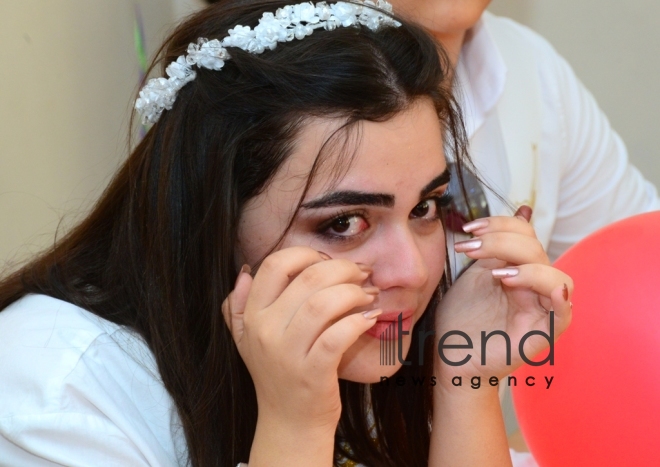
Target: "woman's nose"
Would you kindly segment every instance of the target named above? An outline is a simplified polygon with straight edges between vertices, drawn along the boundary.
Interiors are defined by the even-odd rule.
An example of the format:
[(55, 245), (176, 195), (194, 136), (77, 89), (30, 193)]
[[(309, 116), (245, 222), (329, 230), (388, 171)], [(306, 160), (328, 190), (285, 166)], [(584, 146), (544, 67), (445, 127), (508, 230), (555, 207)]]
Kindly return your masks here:
[(424, 286), (429, 279), (429, 271), (427, 263), (432, 258), (425, 258), (418, 244), (424, 240), (419, 239), (407, 229), (396, 229), (384, 235), (380, 240), (380, 250), (376, 256), (372, 278), (373, 284), (383, 290), (395, 287), (400, 287), (408, 289), (416, 289)]

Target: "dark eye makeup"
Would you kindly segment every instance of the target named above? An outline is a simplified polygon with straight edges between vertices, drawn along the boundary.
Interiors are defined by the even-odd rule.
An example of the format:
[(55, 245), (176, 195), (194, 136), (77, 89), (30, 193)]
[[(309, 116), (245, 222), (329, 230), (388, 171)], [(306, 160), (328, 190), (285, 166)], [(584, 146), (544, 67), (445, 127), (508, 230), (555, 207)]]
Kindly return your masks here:
[(353, 229), (355, 224), (360, 222), (368, 224), (369, 215), (364, 209), (356, 209), (347, 211), (340, 211), (330, 218), (320, 223), (316, 229), (316, 234), (321, 237), (326, 241), (337, 242), (342, 242), (358, 239), (366, 229), (351, 235), (346, 235), (346, 232), (350, 230), (353, 225)]
[[(316, 234), (325, 241), (334, 242), (345, 242), (357, 240), (368, 230), (369, 224), (369, 215), (367, 211), (363, 209), (354, 209), (356, 210), (340, 211), (328, 219), (321, 222), (315, 229)], [(448, 208), (452, 200), (452, 196), (446, 189), (442, 194), (438, 193), (429, 196), (416, 205), (410, 213), (410, 218), (431, 222), (436, 222), (441, 218), (440, 214), (442, 209)], [(429, 205), (431, 201), (435, 203), (435, 211), (432, 218), (425, 218), (431, 208)], [(347, 232), (358, 229), (358, 231), (352, 234)]]

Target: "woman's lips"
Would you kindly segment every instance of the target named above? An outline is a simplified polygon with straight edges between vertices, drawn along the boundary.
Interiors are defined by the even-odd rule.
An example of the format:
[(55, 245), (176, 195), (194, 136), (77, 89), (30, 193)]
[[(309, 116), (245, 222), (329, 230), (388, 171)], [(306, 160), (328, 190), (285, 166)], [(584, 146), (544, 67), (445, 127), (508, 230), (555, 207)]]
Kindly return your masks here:
[(409, 332), (412, 326), (412, 319), (414, 314), (414, 310), (407, 310), (403, 311), (395, 311), (384, 313), (378, 316), (376, 324), (366, 331), (367, 334), (375, 338), (387, 340), (393, 340), (398, 339), (399, 333), (399, 316), (401, 316), (401, 327), (403, 331), (407, 331)]

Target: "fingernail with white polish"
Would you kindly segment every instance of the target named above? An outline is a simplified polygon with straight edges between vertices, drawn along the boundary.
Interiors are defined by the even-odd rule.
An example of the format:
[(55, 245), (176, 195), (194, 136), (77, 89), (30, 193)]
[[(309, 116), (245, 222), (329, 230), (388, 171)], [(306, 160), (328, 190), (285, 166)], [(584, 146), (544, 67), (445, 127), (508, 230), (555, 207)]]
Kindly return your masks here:
[(473, 251), (479, 249), (482, 245), (482, 239), (473, 239), (471, 240), (463, 241), (455, 244), (454, 247), (456, 252), (468, 252)]
[(248, 264), (244, 264), (241, 268), (237, 276), (235, 282), (234, 287), (235, 289), (241, 276), (244, 273), (250, 274), (251, 270), (250, 266)]
[(494, 269), (491, 271), (494, 278), (504, 278), (517, 276), (519, 272), (519, 268), (501, 268), (499, 269)]
[(367, 319), (371, 319), (376, 317), (382, 314), (383, 310), (381, 309), (375, 309), (377, 310), (372, 310), (366, 311), (362, 313), (365, 318)]
[(466, 223), (462, 228), (464, 232), (469, 233), (482, 228), (487, 227), (489, 223), (488, 219), (482, 218), (484, 219), (479, 219)]

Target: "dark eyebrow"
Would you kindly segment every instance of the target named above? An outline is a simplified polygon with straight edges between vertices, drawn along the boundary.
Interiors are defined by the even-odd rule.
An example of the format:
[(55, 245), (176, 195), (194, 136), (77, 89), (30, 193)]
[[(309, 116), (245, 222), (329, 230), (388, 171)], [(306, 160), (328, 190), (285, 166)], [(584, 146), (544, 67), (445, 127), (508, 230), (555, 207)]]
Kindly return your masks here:
[(302, 204), (300, 208), (309, 209), (313, 209), (336, 206), (367, 205), (386, 207), (393, 207), (395, 199), (394, 195), (388, 194), (370, 193), (355, 191), (339, 191), (326, 194), (319, 198)]
[[(395, 203), (395, 196), (390, 194), (380, 193), (371, 193), (356, 191), (338, 191), (326, 194), (318, 198), (302, 204), (300, 208), (307, 209), (315, 209), (328, 207), (341, 206), (366, 205), (384, 207), (393, 207)], [(437, 176), (422, 189), (420, 193), (420, 198), (423, 198), (436, 188), (449, 182), (450, 176), (450, 170), (446, 169), (441, 174)]]
[(438, 187), (443, 185), (449, 183), (451, 176), (448, 166), (441, 174), (437, 176), (423, 188), (420, 192), (420, 199), (425, 197), (431, 192)]

